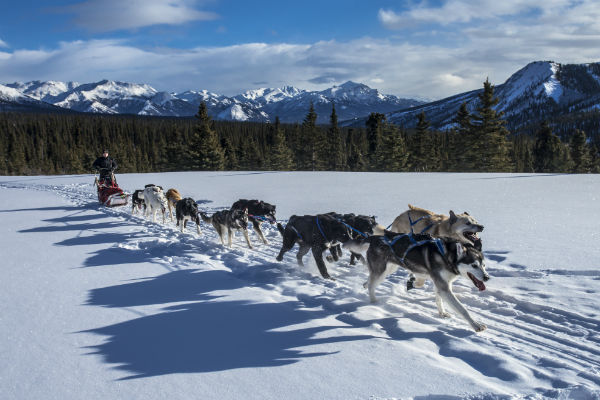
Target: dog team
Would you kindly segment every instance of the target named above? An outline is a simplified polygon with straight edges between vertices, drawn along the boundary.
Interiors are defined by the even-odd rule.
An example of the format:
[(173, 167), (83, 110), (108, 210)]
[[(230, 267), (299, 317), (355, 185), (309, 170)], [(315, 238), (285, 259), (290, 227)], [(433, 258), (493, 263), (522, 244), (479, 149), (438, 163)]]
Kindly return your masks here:
[(276, 206), (262, 201), (241, 199), (233, 203), (230, 209), (216, 212), (211, 216), (199, 211), (197, 203), (191, 198), (182, 198), (177, 189), (169, 189), (165, 194), (161, 186), (149, 184), (142, 190), (136, 190), (132, 196), (132, 213), (143, 210), (146, 216), (152, 214), (152, 219), (156, 222), (156, 212), (161, 211), (164, 224), (167, 212), (172, 220), (175, 209), (176, 224), (182, 232), (189, 219), (196, 224), (197, 233), (200, 234), (200, 219), (214, 227), (223, 245), (227, 234), (227, 245), (231, 248), (233, 233), (241, 231), (249, 248), (253, 248), (247, 230), (248, 222), (252, 223), (254, 230), (264, 243), (269, 244), (260, 227), (263, 222), (275, 224), (282, 237), (282, 247), (276, 259), (282, 262), (284, 254), (298, 244), (297, 261), (300, 266), (304, 266), (302, 258), (311, 250), (322, 278), (333, 280), (327, 269), (323, 255), (328, 251), (327, 261), (338, 261), (342, 254), (342, 246), (351, 252), (351, 266), (358, 259), (366, 262), (369, 272), (368, 280), (362, 285), (368, 290), (371, 302), (376, 302), (375, 289), (389, 275), (397, 271), (401, 267), (411, 273), (407, 285), (407, 290), (423, 287), (427, 279), (433, 281), (439, 315), (445, 318), (450, 317), (444, 306), (449, 306), (469, 323), (476, 332), (484, 331), (487, 326), (475, 321), (453, 293), (452, 283), (461, 276), (471, 281), (482, 292), (489, 277), (486, 271), (481, 241), (477, 234), (485, 228), (466, 212), (459, 215), (450, 210), (449, 215), (436, 214), (430, 211), (409, 205), (409, 209), (398, 216), (387, 229), (377, 223), (374, 216), (331, 213), (299, 216), (293, 214), (284, 226), (275, 219)]

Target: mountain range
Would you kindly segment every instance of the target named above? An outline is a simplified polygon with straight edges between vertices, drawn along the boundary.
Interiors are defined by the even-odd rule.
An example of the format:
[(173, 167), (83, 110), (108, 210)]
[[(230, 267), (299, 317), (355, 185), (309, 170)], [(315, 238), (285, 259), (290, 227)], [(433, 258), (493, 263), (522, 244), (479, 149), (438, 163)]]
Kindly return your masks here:
[[(362, 126), (371, 111), (385, 114), (388, 122), (409, 128), (416, 124), (418, 114), (424, 112), (432, 127), (438, 129), (446, 129), (453, 126), (453, 120), (460, 105), (465, 101), (469, 110), (475, 111), (479, 103), (478, 96), (483, 89), (469, 91), (432, 102), (426, 102), (383, 94), (363, 84), (349, 81), (322, 91), (308, 91), (291, 86), (250, 90), (235, 96), (221, 95), (204, 90), (177, 93), (158, 91), (149, 85), (105, 80), (93, 83), (46, 81), (16, 82), (0, 86), (0, 109), (13, 111), (36, 110), (51, 112), (72, 110), (79, 112), (113, 114), (129, 114), (153, 116), (188, 117), (196, 113), (200, 103), (204, 101), (212, 118), (218, 120), (268, 122), (278, 117), (285, 123), (302, 122), (312, 101), (318, 116), (317, 123), (328, 124), (331, 111), (331, 102), (335, 103), (338, 118), (345, 126)], [(536, 61), (527, 65), (512, 75), (503, 83), (495, 86), (495, 94), (499, 100), (496, 110), (503, 111), (510, 130), (542, 120), (572, 113), (600, 110), (600, 63), (580, 64), (561, 64), (550, 61)]]
[(212, 118), (218, 120), (265, 122), (274, 121), (277, 115), (282, 122), (301, 122), (306, 115), (312, 102), (318, 117), (317, 123), (328, 123), (331, 112), (331, 102), (335, 103), (339, 120), (353, 119), (363, 117), (371, 112), (385, 113), (418, 105), (424, 102), (411, 99), (404, 99), (391, 95), (384, 95), (366, 85), (349, 81), (343, 84), (321, 91), (309, 91), (290, 86), (250, 90), (232, 97), (221, 95), (204, 90), (198, 91), (189, 90), (179, 93), (161, 92), (148, 85), (114, 81), (103, 80), (98, 82), (81, 84), (74, 82), (44, 81), (16, 82), (0, 86), (0, 107), (7, 108), (9, 103), (32, 107), (38, 106), (47, 109), (52, 106), (79, 112), (111, 114), (130, 114), (152, 116), (187, 117), (195, 115), (201, 102), (205, 102)]

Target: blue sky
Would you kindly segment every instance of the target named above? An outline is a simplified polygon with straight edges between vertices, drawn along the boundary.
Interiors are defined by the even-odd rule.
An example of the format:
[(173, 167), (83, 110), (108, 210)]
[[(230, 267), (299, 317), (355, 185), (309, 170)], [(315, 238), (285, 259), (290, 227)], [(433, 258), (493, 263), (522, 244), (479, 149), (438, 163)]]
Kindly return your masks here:
[(130, 0), (55, 0), (41, 1), (23, 0), (5, 3), (0, 18), (0, 82), (47, 80), (90, 82), (106, 79), (147, 83), (160, 90), (178, 91), (203, 89), (230, 95), (259, 87), (292, 85), (307, 89), (321, 89), (350, 80), (361, 82), (387, 93), (408, 97), (435, 99), (480, 87), (486, 78), (498, 85), (530, 61), (547, 60), (568, 63), (600, 61), (600, 3), (595, 0), (492, 0), (384, 1), (372, 0), (320, 1)]

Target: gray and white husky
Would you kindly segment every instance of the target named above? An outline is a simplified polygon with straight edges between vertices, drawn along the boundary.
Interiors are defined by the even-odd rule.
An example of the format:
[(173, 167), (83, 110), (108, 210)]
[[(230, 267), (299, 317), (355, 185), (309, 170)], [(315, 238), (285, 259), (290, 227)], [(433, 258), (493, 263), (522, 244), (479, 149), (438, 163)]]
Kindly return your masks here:
[(228, 247), (232, 247), (232, 239), (234, 231), (242, 231), (248, 246), (251, 250), (253, 247), (250, 242), (247, 229), (248, 221), (248, 209), (246, 208), (242, 210), (238, 209), (223, 210), (216, 212), (210, 217), (201, 211), (200, 216), (205, 223), (211, 223), (215, 229), (223, 245), (225, 245), (223, 237), (224, 233), (227, 232), (228, 238)]
[(400, 266), (416, 275), (416, 287), (422, 286), (426, 279), (431, 279), (434, 283), (436, 294), (436, 304), (441, 317), (450, 317), (443, 305), (447, 304), (465, 319), (475, 331), (479, 332), (485, 330), (486, 326), (475, 321), (453, 293), (452, 286), (453, 282), (461, 276), (470, 280), (481, 291), (486, 290), (483, 282), (489, 280), (489, 276), (486, 271), (483, 253), (472, 245), (462, 243), (454, 238), (439, 238), (435, 239), (426, 234), (399, 234), (388, 231), (382, 236), (372, 236), (362, 240), (352, 240), (343, 245), (353, 251), (361, 253), (367, 250), (367, 261), (370, 274), (368, 280), (363, 286), (369, 290), (370, 300), (376, 302), (375, 288), (389, 275), (397, 271)]

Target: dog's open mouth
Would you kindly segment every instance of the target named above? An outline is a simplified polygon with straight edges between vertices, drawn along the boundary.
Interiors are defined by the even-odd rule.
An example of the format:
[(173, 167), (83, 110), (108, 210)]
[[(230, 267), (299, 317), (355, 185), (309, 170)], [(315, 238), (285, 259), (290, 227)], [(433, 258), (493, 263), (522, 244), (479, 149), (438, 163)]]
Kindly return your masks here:
[(464, 233), (463, 231), (463, 236), (467, 239), (474, 243), (476, 243), (479, 239), (477, 232), (473, 232), (465, 231)]
[(474, 275), (469, 272), (467, 274), (468, 276), (476, 287), (480, 290), (478, 291), (484, 291), (486, 288), (485, 284), (480, 280), (475, 277)]

